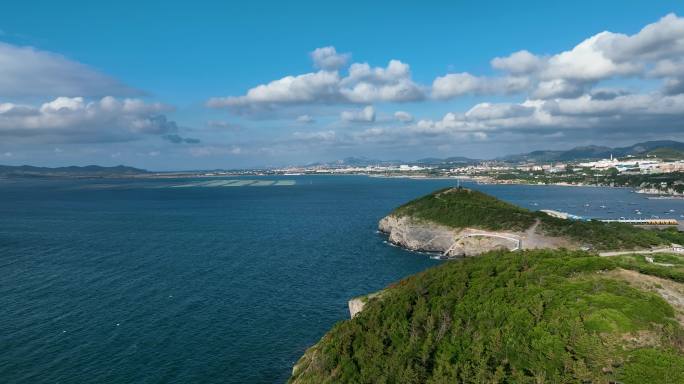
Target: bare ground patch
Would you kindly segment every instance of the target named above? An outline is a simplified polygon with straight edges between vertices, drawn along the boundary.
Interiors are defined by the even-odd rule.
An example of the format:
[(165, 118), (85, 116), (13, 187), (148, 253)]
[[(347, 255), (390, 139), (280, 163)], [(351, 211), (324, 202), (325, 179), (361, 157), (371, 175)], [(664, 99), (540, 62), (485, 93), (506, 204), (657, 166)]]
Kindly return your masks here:
[(635, 271), (618, 268), (607, 273), (607, 275), (621, 279), (640, 289), (652, 291), (657, 293), (675, 309), (676, 317), (680, 325), (684, 326), (684, 284), (675, 282), (670, 280), (654, 276), (643, 274)]

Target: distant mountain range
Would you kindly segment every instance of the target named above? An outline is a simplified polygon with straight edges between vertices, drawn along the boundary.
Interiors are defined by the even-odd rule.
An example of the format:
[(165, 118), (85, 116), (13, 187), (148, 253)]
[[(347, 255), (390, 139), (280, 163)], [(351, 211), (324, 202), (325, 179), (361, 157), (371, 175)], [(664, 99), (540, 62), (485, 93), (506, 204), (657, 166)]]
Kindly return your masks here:
[(523, 154), (509, 155), (496, 159), (501, 161), (512, 162), (532, 161), (539, 162), (566, 161), (587, 160), (592, 160), (612, 157), (623, 157), (631, 155), (635, 156), (654, 155), (658, 157), (666, 158), (679, 159), (684, 158), (684, 143), (675, 141), (664, 140), (662, 141), (651, 141), (635, 144), (631, 146), (614, 148), (602, 146), (588, 146), (576, 147), (569, 150), (543, 150), (535, 151)]
[(135, 175), (149, 173), (145, 170), (121, 165), (110, 167), (104, 167), (95, 165), (59, 167), (54, 168), (46, 167), (38, 167), (25, 165), (19, 166), (8, 166), (0, 165), (0, 177), (97, 177), (114, 176)]
[[(509, 155), (494, 159), (498, 161), (516, 163), (529, 161), (538, 162), (592, 160), (613, 157), (624, 157), (630, 155), (653, 155), (660, 158), (673, 159), (684, 159), (684, 143), (676, 141), (664, 140), (639, 143), (626, 147), (613, 148), (605, 146), (581, 146), (566, 150), (539, 150), (528, 153)], [(445, 158), (430, 157), (412, 161), (371, 159), (364, 157), (350, 157), (332, 162), (311, 164), (325, 166), (351, 166), (360, 167), (378, 165), (387, 166), (403, 164), (425, 166), (449, 166), (475, 164), (483, 160), (456, 156)]]
[[(612, 157), (639, 156), (649, 155), (664, 159), (684, 159), (684, 143), (670, 140), (663, 140), (638, 143), (627, 147), (587, 146), (576, 147), (568, 150), (539, 150), (521, 154), (509, 155), (495, 159), (495, 161), (515, 163), (522, 162), (560, 162), (586, 160), (593, 160)], [(26, 165), (18, 166), (8, 166), (0, 165), (0, 177), (90, 177), (125, 176), (145, 174), (150, 172), (142, 169), (120, 165), (111, 167), (105, 167), (96, 165), (59, 167), (55, 168), (30, 166)], [(337, 161), (313, 163), (306, 166), (345, 167), (386, 166), (396, 166), (404, 164), (421, 166), (440, 167), (460, 166), (480, 163), (483, 160), (464, 157), (455, 156), (446, 158), (429, 157), (411, 161), (401, 160), (381, 160), (364, 157), (348, 157)]]

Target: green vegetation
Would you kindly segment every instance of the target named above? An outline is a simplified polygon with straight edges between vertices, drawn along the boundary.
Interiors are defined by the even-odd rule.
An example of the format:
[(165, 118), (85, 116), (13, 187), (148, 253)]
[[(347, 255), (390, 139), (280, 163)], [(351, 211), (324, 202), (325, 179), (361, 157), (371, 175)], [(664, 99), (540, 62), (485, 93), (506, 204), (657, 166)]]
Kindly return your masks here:
[(503, 171), (491, 171), (478, 173), (472, 176), (489, 177), (496, 181), (503, 182), (529, 184), (556, 184), (561, 183), (577, 185), (592, 185), (618, 187), (641, 188), (655, 189), (664, 192), (671, 192), (684, 193), (684, 172), (679, 172), (648, 174), (639, 174), (620, 173), (614, 168), (603, 170), (595, 170), (588, 168), (573, 168), (569, 166), (563, 171), (551, 173), (542, 171), (530, 171), (515, 169), (510, 169)]
[(454, 189), (446, 188), (412, 201), (397, 208), (393, 213), (398, 216), (411, 216), (421, 220), (429, 221), (455, 228), (474, 227), (491, 230), (524, 230), (534, 224), (536, 216), (533, 212), (502, 201), (478, 191), (462, 188)]
[(538, 220), (541, 224), (540, 230), (549, 235), (568, 237), (589, 247), (601, 250), (628, 249), (637, 249), (673, 243), (684, 243), (684, 235), (674, 230), (647, 230), (620, 223), (604, 223), (597, 221), (579, 221), (558, 219), (541, 212), (534, 212), (502, 201), (478, 191), (462, 188), (453, 188), (440, 190), (412, 201), (397, 208), (392, 214), (399, 216), (408, 216), (456, 228), (474, 227), (489, 230), (525, 231)]
[[(636, 254), (634, 255), (625, 255), (611, 258), (622, 268), (634, 270), (643, 273), (669, 279), (677, 282), (684, 283), (684, 258), (675, 254), (654, 254), (644, 255)], [(651, 257), (655, 263), (650, 263), (646, 261), (646, 257)]]
[(684, 193), (684, 172), (674, 172), (670, 173), (654, 174), (621, 175), (614, 177), (611, 181), (612, 185), (617, 186), (657, 189), (658, 190), (665, 191), (670, 190), (679, 193)]
[(684, 159), (684, 151), (667, 147), (662, 147), (648, 152), (648, 156), (653, 156), (661, 159), (672, 160), (677, 160)]
[(604, 223), (596, 220), (588, 221), (565, 220), (550, 217), (540, 212), (542, 223), (541, 229), (547, 234), (555, 236), (566, 236), (581, 242), (587, 246), (599, 250), (637, 249), (668, 245), (673, 242), (677, 243), (684, 240), (684, 235), (675, 229), (666, 229), (662, 230), (638, 228), (628, 224), (620, 223)]
[(592, 383), (684, 383), (684, 331), (674, 318), (674, 309), (655, 293), (638, 289), (606, 272), (625, 264), (622, 260), (597, 257), (584, 252), (557, 251), (495, 252), (460, 262), (448, 262), (402, 281), (385, 290), (381, 298), (369, 300), (363, 312), (351, 320), (340, 322), (301, 358), (290, 381), (298, 383)]
[(94, 177), (123, 176), (143, 174), (148, 173), (148, 171), (141, 169), (119, 165), (120, 166), (106, 167), (93, 165), (85, 166), (79, 166), (57, 167), (53, 168), (45, 167), (38, 167), (25, 165), (21, 166), (12, 166), (0, 165), (0, 177), (13, 178), (13, 177), (22, 178), (63, 177)]

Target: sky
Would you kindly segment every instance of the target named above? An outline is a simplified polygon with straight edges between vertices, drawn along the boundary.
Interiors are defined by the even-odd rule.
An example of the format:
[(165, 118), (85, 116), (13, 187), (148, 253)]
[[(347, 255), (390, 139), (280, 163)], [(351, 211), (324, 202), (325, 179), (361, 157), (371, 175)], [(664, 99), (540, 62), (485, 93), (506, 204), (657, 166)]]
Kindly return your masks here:
[(226, 169), (293, 165), (355, 157), (407, 161), (427, 157), (464, 156), (483, 159), (540, 149), (567, 149), (581, 145), (623, 146), (646, 140), (684, 139), (684, 3), (680, 1), (602, 1), (559, 2), (539, 1), (347, 1), (343, 3), (315, 1), (184, 2), (168, 1), (61, 1), (5, 2), (0, 17), (0, 164), (53, 166), (76, 165), (129, 165), (154, 170)]

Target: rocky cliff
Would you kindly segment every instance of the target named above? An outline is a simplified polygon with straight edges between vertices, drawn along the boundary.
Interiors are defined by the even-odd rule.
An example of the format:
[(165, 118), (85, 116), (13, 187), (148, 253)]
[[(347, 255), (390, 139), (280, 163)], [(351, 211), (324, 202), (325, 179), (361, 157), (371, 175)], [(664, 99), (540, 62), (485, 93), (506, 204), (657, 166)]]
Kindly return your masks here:
[(390, 242), (410, 250), (438, 253), (445, 257), (475, 256), (490, 251), (499, 249), (504, 250), (558, 248), (577, 249), (581, 247), (579, 243), (563, 237), (556, 237), (545, 235), (538, 230), (538, 222), (534, 224), (524, 231), (493, 231), (474, 228), (452, 228), (424, 220), (416, 219), (410, 216), (399, 216), (392, 214), (383, 218), (379, 223), (379, 230), (387, 235)]

